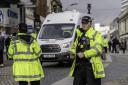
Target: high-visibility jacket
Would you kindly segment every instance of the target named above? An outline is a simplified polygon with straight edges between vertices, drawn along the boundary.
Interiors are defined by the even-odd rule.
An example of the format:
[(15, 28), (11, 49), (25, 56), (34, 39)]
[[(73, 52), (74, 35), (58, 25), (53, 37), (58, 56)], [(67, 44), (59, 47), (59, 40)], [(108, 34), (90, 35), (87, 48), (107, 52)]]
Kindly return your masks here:
[[(96, 31), (91, 27), (85, 34), (85, 36), (87, 36), (90, 40), (90, 48), (89, 50), (85, 50), (84, 53), (84, 54), (86, 58), (90, 58), (90, 61), (92, 65), (93, 73), (96, 79), (97, 78), (101, 78), (105, 77), (104, 66), (103, 67), (101, 56), (103, 48), (103, 39), (102, 34)], [(78, 29), (76, 29), (77, 36), (76, 39), (72, 44), (71, 48), (70, 49), (71, 54), (74, 54), (75, 56), (75, 58), (73, 64), (71, 68), (70, 73), (70, 74), (68, 75), (73, 76), (75, 68), (76, 62), (76, 49), (78, 42), (78, 37), (82, 36), (83, 33)]]
[(18, 33), (18, 35), (11, 40), (10, 45), (8, 50), (8, 54), (9, 58), (12, 58), (14, 62), (13, 63), (13, 76), (16, 82), (17, 81), (26, 81), (30, 82), (31, 81), (35, 81), (39, 80), (44, 77), (44, 73), (40, 62), (39, 58), (41, 54), (41, 49), (39, 45), (35, 39), (33, 40), (32, 41), (30, 44), (25, 43), (23, 40), (18, 37), (18, 36), (23, 35), (28, 35), (23, 33)]
[(103, 43), (104, 47), (107, 47), (108, 49), (108, 39), (106, 38), (104, 38)]
[(35, 33), (31, 33), (31, 36), (36, 39), (37, 38), (37, 34)]

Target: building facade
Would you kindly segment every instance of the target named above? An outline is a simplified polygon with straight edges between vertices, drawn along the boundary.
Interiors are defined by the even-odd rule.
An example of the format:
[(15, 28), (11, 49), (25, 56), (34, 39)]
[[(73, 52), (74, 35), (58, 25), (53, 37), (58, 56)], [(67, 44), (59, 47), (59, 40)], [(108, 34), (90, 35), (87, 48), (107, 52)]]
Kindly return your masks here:
[(5, 32), (3, 33), (9, 34), (13, 33), (15, 30), (15, 29), (19, 23), (19, 8), (17, 6), (16, 1), (19, 2), (16, 0), (15, 0), (11, 2), (8, 0), (0, 0), (1, 4), (0, 2), (0, 32)]
[(119, 18), (118, 17), (114, 19), (110, 25), (110, 30), (109, 34), (114, 37), (117, 37), (119, 39), (120, 38), (119, 33)]
[(120, 38), (127, 38), (128, 40), (128, 10), (126, 11), (124, 12), (126, 13), (122, 13), (119, 18), (119, 32)]
[[(15, 32), (15, 30), (16, 26), (20, 23), (26, 23), (31, 28), (36, 28), (40, 29), (41, 24), (43, 20), (41, 20), (42, 16), (44, 20), (47, 15), (48, 14), (54, 12), (61, 12), (62, 10), (62, 5), (60, 1), (61, 0), (0, 0), (0, 28), (6, 30), (8, 31), (6, 32), (10, 32), (9, 34), (13, 32)], [(14, 31), (11, 31), (12, 30)]]
[(121, 12), (125, 12), (123, 11), (127, 10), (128, 6), (128, 0), (122, 0), (121, 3)]
[(127, 41), (127, 49), (128, 47), (128, 0), (122, 0), (122, 1), (121, 5), (122, 3), (121, 10), (121, 14), (119, 16), (119, 33), (120, 39), (126, 39)]

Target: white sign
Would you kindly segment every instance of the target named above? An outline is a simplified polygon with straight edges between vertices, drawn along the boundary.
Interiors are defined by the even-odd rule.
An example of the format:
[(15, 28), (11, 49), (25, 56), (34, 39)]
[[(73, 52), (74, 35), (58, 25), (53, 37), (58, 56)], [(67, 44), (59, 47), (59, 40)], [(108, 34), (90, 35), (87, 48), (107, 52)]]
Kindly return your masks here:
[(55, 58), (55, 55), (45, 55), (42, 57), (47, 58)]
[(10, 27), (16, 27), (18, 25), (19, 21), (19, 8), (17, 8), (17, 5), (10, 5), (12, 6), (8, 9), (7, 10), (7, 14), (9, 21), (9, 23), (8, 23)]
[(0, 10), (0, 23), (3, 23), (4, 15), (3, 14), (3, 10)]

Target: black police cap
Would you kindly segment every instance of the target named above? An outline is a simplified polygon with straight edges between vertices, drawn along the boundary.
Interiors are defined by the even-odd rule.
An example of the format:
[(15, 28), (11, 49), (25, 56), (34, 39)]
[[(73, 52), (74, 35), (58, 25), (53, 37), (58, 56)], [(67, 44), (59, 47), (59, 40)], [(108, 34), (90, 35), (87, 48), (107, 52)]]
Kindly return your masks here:
[(89, 16), (83, 16), (81, 22), (82, 23), (87, 23), (92, 21), (91, 17)]

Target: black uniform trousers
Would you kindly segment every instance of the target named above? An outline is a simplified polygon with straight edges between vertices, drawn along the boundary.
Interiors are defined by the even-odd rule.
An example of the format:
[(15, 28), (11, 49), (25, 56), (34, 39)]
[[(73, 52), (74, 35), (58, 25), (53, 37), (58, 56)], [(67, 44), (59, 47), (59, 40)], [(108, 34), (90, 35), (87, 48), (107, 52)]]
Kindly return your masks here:
[[(33, 85), (40, 85), (40, 81), (31, 81), (30, 84)], [(28, 85), (28, 82), (24, 81), (19, 81), (19, 85)]]
[(4, 49), (0, 50), (0, 64), (3, 64), (4, 63), (3, 52), (5, 50), (2, 50)]
[(92, 67), (90, 62), (87, 62), (83, 64), (81, 63), (77, 65), (76, 66), (74, 74), (74, 78), (73, 85), (101, 85), (101, 78), (95, 79), (93, 73)]

